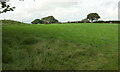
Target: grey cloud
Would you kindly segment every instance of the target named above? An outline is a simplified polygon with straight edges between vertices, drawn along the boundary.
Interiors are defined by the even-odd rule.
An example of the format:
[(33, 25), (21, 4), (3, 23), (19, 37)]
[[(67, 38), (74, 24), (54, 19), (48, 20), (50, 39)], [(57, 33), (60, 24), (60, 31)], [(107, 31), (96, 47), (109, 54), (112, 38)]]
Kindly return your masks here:
[(5, 14), (1, 14), (0, 19), (11, 19), (18, 20), (26, 22), (30, 22), (35, 19), (37, 18), (41, 18), (46, 16), (51, 15), (55, 16), (58, 20), (63, 21), (76, 20), (80, 20), (86, 17), (88, 13), (95, 12), (96, 12), (100, 14), (102, 19), (106, 20), (107, 19), (117, 19), (118, 15), (117, 14), (118, 10), (117, 12), (117, 1), (119, 0), (36, 0), (36, 2), (28, 0), (23, 1), (25, 2), (21, 2), (10, 0), (13, 1), (11, 4), (16, 6), (16, 10), (13, 12), (9, 12)]

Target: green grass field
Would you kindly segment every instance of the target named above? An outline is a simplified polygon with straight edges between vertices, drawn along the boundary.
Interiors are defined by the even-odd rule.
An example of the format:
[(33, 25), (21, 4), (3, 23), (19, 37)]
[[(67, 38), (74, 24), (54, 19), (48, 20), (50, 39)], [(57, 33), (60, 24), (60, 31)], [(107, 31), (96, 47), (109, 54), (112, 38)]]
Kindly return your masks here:
[(17, 23), (19, 24), (13, 25), (15, 24), (11, 25), (8, 21), (8, 25), (4, 25), (4, 22), (3, 25), (3, 69), (6, 70), (117, 70), (118, 68), (118, 24), (86, 24), (88, 23), (80, 24), (58, 24), (32, 25), (28, 25)]

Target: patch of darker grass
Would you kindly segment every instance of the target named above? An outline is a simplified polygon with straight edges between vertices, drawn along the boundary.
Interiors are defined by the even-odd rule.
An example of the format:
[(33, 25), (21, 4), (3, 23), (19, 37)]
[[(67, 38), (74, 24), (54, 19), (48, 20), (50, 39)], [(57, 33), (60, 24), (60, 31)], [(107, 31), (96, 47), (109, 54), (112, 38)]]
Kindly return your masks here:
[(3, 45), (2, 52), (3, 50), (2, 57), (2, 62), (5, 63), (9, 63), (13, 62), (13, 57), (11, 53), (11, 48), (10, 48), (6, 45), (7, 46)]
[(35, 38), (29, 38), (25, 39), (22, 43), (22, 44), (29, 45), (37, 43), (39, 41)]

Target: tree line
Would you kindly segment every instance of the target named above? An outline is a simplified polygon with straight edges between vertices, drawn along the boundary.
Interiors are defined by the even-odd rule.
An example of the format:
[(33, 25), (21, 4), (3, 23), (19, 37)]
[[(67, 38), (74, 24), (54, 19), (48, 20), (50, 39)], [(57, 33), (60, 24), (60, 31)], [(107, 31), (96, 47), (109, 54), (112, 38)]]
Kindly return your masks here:
[[(49, 17), (45, 17), (41, 19), (36, 19), (30, 23), (34, 24), (45, 24), (58, 23), (62, 23), (60, 22), (52, 16), (47, 16)], [(101, 19), (100, 18), (99, 14), (95, 13), (91, 13), (87, 15), (87, 18), (83, 19), (82, 22), (87, 23), (89, 22), (94, 23), (92, 22), (99, 20), (97, 19)], [(69, 22), (68, 21), (68, 23), (69, 23)]]
[(54, 23), (58, 23), (59, 21), (52, 16), (47, 16), (49, 17), (45, 17), (41, 19), (36, 19), (30, 23), (34, 24), (49, 24)]

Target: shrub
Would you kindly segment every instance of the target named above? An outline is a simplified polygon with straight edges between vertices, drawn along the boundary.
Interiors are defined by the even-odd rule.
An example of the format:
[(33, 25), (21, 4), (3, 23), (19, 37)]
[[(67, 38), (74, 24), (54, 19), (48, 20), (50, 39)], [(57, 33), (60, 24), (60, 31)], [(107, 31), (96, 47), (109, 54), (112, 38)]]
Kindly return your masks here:
[(105, 23), (105, 21), (94, 21), (96, 22), (92, 22), (95, 23)]
[(120, 25), (120, 21), (96, 21), (93, 23), (119, 23)]
[(119, 23), (120, 25), (120, 21), (107, 21), (104, 23)]

